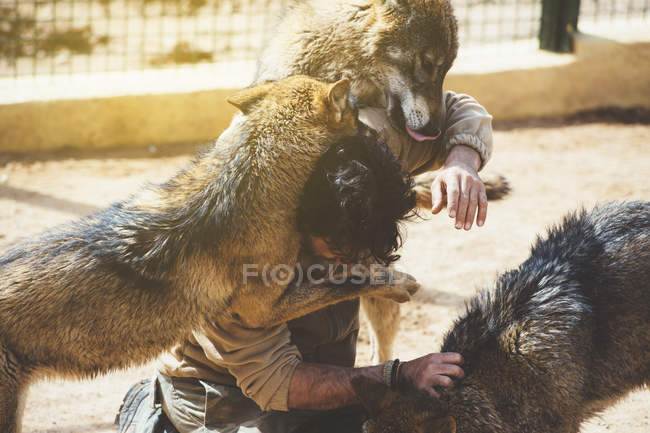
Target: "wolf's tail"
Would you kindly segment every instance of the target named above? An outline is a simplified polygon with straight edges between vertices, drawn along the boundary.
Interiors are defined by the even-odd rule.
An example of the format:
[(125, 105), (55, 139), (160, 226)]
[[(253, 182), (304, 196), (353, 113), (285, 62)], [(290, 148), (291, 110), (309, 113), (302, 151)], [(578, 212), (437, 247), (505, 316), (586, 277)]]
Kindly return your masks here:
[[(428, 172), (415, 177), (414, 189), (416, 193), (417, 206), (421, 208), (430, 209), (432, 206), (431, 186), (436, 176), (436, 172)], [(505, 198), (511, 190), (510, 182), (501, 174), (487, 174), (483, 180), (485, 185), (488, 200), (499, 200)]]
[(511, 189), (510, 183), (508, 181), (503, 175), (499, 174), (492, 174), (494, 175), (489, 175), (484, 179), (484, 183), (486, 188), (486, 192), (488, 200), (499, 200), (504, 198), (510, 193)]

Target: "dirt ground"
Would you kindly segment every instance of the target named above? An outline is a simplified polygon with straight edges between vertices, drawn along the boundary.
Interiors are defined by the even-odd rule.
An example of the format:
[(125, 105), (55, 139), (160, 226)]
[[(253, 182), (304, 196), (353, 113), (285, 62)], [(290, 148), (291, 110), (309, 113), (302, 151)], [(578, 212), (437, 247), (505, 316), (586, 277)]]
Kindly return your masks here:
[[(410, 224), (401, 264), (422, 282), (423, 287), (415, 300), (404, 307), (404, 317), (395, 355), (404, 360), (438, 349), (443, 334), (467, 299), (481, 287), (489, 286), (498, 273), (516, 265), (526, 258), (532, 239), (548, 225), (559, 220), (563, 214), (582, 205), (589, 207), (598, 202), (623, 199), (650, 199), (650, 125), (589, 123), (567, 125), (557, 122), (504, 127), (496, 132), (496, 153), (487, 170), (504, 174), (515, 189), (505, 201), (490, 203), (487, 226), (467, 232), (456, 231), (448, 218), (441, 216)], [(0, 154), (0, 253), (21, 236), (31, 236), (44, 229), (91, 212), (128, 195), (147, 181), (162, 181), (189, 160), (188, 146), (181, 148), (120, 150), (92, 153), (76, 151), (25, 157)], [(56, 381), (39, 383), (30, 390), (24, 425), (27, 433), (112, 432), (114, 416), (124, 394), (133, 382), (152, 373), (151, 365), (128, 371), (116, 373), (88, 382)], [(650, 431), (650, 392), (641, 389), (583, 427), (585, 433), (615, 432), (642, 433)], [(368, 337), (364, 328), (359, 349), (359, 365), (367, 364), (369, 357)]]

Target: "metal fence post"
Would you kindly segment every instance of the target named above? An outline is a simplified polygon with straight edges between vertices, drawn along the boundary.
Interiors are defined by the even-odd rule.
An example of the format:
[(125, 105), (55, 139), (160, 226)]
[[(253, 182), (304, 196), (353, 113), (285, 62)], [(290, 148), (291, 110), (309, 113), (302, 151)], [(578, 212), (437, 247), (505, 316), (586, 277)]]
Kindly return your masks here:
[(570, 34), (576, 31), (580, 7), (580, 0), (542, 0), (542, 10), (541, 25), (539, 37), (540, 45), (540, 49), (548, 50), (558, 52), (573, 52), (573, 40)]

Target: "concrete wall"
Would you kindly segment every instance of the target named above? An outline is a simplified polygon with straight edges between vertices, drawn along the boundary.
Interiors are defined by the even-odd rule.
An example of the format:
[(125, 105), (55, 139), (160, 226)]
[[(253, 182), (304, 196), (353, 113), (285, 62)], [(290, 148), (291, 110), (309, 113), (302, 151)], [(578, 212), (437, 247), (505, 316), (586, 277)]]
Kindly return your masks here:
[(216, 137), (229, 123), (236, 109), (224, 100), (233, 91), (213, 90), (178, 94), (125, 96), (85, 99), (45, 101), (0, 105), (0, 150), (20, 151), (59, 148), (68, 146), (94, 148), (101, 147), (134, 146), (204, 140)]
[(570, 56), (570, 61), (549, 66), (540, 65), (531, 69), (516, 69), (477, 74), (467, 73), (450, 74), (446, 80), (445, 87), (474, 96), (492, 113), (495, 119), (508, 120), (535, 117), (547, 117), (567, 115), (594, 108), (611, 106), (624, 108), (639, 107), (650, 108), (650, 42), (623, 43), (579, 34), (576, 38), (576, 53)]
[[(64, 147), (95, 147), (132, 146), (206, 140), (216, 137), (229, 123), (236, 110), (224, 101), (234, 88), (244, 86), (245, 78), (235, 83), (227, 83), (218, 90), (173, 91), (156, 94), (139, 94), (135, 91), (123, 96), (76, 96), (72, 100), (64, 95), (46, 98), (32, 89), (39, 101), (5, 102), (0, 96), (0, 151), (26, 151)], [(535, 54), (528, 60), (512, 55), (513, 64), (505, 67), (493, 67), (498, 58), (485, 53), (474, 55), (471, 67), (456, 67), (447, 77), (445, 87), (475, 96), (498, 120), (565, 115), (604, 106), (650, 108), (650, 42), (625, 42), (586, 36), (577, 36), (575, 55)], [(194, 76), (190, 73), (175, 80), (194, 81)], [(241, 72), (240, 77), (246, 77), (249, 72)], [(95, 88), (104, 87), (100, 82)]]

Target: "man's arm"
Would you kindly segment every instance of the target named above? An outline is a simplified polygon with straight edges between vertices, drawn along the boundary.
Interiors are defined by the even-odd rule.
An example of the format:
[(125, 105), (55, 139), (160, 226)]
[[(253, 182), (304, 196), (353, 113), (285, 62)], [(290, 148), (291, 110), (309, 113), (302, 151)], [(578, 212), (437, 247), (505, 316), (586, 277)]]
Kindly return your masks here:
[[(289, 409), (330, 410), (336, 408), (361, 404), (351, 385), (351, 379), (363, 376), (382, 383), (382, 365), (358, 368), (350, 368), (319, 364), (315, 364), (300, 362), (296, 368), (290, 382), (288, 402)], [(455, 353), (443, 353), (441, 354), (430, 354), (402, 364), (399, 371), (399, 378), (400, 384), (419, 389), (437, 397), (434, 386), (450, 387), (453, 383), (451, 377), (463, 378), (464, 373), (458, 365), (462, 361), (462, 357)]]

